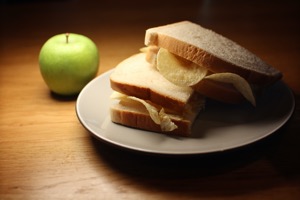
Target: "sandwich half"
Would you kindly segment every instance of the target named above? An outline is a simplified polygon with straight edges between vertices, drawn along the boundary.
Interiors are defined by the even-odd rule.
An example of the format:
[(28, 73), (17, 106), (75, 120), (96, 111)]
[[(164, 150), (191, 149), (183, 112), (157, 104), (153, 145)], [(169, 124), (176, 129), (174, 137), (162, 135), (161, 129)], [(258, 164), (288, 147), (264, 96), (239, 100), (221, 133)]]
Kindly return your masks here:
[(183, 136), (190, 136), (193, 123), (200, 110), (204, 108), (204, 97), (189, 87), (180, 87), (170, 82), (161, 75), (154, 66), (147, 62), (145, 53), (139, 53), (126, 59), (117, 65), (110, 77), (110, 82), (111, 88), (115, 91), (112, 95), (111, 114), (111, 120), (116, 123), (135, 128), (167, 134)]
[[(260, 90), (269, 85), (270, 85), (282, 78), (281, 72), (271, 66), (243, 47), (229, 39), (221, 35), (192, 22), (188, 21), (184, 21), (175, 23), (148, 29), (145, 36), (145, 45), (149, 47), (146, 51), (148, 61), (162, 69), (161, 71), (166, 78), (176, 84), (177, 75), (181, 77), (179, 73), (172, 77), (168, 70), (168, 63), (164, 62), (166, 58), (176, 59), (180, 63), (181, 67), (203, 69), (201, 73), (191, 71), (191, 74), (196, 74), (197, 77), (188, 77), (196, 80), (195, 81), (184, 84), (191, 87), (205, 96), (227, 103), (238, 103), (246, 99), (255, 105), (255, 91)], [(252, 96), (248, 90), (242, 87), (248, 84), (251, 88)], [(198, 76), (203, 76), (200, 80)]]
[(140, 129), (173, 135), (190, 136), (193, 124), (199, 112), (204, 109), (205, 99), (207, 97), (223, 102), (233, 104), (242, 102), (246, 100), (255, 106), (256, 91), (261, 91), (266, 87), (283, 78), (281, 72), (266, 63), (249, 51), (227, 38), (197, 24), (187, 21), (146, 29), (145, 42), (146, 47), (142, 49), (142, 53), (135, 54), (118, 64), (110, 77), (110, 86), (115, 91), (112, 95), (111, 116), (112, 121), (122, 125)]

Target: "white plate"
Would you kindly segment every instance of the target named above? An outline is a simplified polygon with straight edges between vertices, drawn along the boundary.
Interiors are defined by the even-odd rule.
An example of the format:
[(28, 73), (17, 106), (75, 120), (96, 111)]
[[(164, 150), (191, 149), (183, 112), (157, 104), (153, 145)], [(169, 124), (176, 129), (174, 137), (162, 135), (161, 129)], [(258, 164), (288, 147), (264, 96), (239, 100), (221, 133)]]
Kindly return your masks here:
[(206, 110), (200, 113), (193, 128), (194, 138), (171, 137), (161, 134), (129, 128), (111, 122), (109, 112), (110, 101), (109, 97), (112, 91), (110, 87), (109, 78), (111, 70), (94, 79), (82, 90), (78, 97), (76, 105), (76, 110), (79, 120), (85, 128), (98, 138), (115, 145), (133, 150), (151, 153), (166, 154), (201, 154), (222, 151), (243, 146), (257, 141), (263, 139), (277, 130), (286, 123), (291, 116), (295, 107), (295, 103), (293, 95), (289, 89), (284, 83), (280, 82), (268, 90), (265, 95), (257, 100), (257, 106), (255, 109), (248, 104), (236, 106), (231, 106), (215, 103), (217, 102), (208, 102)]

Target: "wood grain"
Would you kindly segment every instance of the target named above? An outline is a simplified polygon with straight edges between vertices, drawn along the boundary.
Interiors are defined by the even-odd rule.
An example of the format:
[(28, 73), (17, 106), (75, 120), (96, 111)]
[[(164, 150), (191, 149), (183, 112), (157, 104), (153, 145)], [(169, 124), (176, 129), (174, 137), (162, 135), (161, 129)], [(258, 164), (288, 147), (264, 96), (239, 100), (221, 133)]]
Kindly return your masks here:
[[(300, 90), (299, 74), (300, 36), (299, 18), (300, 8), (298, 1), (227, 1), (166, 1), (146, 6), (139, 1), (86, 1), (67, 0), (63, 1), (12, 1), (2, 1), (0, 11), (0, 151), (0, 199), (179, 199), (300, 199), (300, 134), (299, 100)], [(43, 81), (39, 71), (38, 56), (42, 44), (53, 35), (64, 32), (75, 32), (89, 36), (99, 47), (101, 59), (99, 75), (112, 68), (123, 59), (137, 52), (143, 45), (145, 29), (154, 26), (186, 19), (199, 23), (220, 33), (240, 43), (283, 72), (284, 76), (283, 81), (293, 90), (296, 100), (296, 110), (289, 122), (272, 136), (260, 142), (240, 149), (217, 154), (197, 156), (173, 157), (146, 155), (117, 148), (94, 139), (81, 125), (76, 116), (75, 109), (76, 97), (64, 98), (51, 94)]]

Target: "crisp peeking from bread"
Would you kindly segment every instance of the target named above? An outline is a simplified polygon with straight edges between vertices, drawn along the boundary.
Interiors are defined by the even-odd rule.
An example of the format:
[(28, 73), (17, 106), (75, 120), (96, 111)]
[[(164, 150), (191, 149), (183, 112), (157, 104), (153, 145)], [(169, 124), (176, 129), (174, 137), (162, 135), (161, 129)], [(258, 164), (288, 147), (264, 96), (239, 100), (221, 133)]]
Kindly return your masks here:
[(163, 48), (160, 48), (157, 54), (157, 58), (156, 65), (159, 72), (167, 79), (173, 83), (177, 85), (186, 87), (187, 86), (192, 87), (197, 84), (204, 79), (208, 79), (225, 84), (227, 83), (230, 84), (248, 100), (252, 105), (256, 105), (255, 99), (251, 88), (247, 81), (242, 77), (236, 74), (228, 72), (209, 74), (207, 69), (188, 60), (182, 58), (171, 53), (167, 50)]
[(148, 29), (145, 35), (145, 47), (141, 48), (141, 52), (126, 59), (116, 66), (115, 71), (111, 74), (110, 81), (112, 89), (117, 92), (112, 95), (113, 103), (111, 109), (111, 120), (116, 123), (127, 126), (171, 135), (190, 136), (193, 123), (199, 113), (204, 110), (205, 99), (212, 99), (226, 103), (233, 104), (245, 102), (250, 102), (255, 110), (257, 92), (273, 84), (282, 78), (281, 72), (271, 66), (243, 47), (223, 36), (199, 25), (188, 21), (184, 21)]

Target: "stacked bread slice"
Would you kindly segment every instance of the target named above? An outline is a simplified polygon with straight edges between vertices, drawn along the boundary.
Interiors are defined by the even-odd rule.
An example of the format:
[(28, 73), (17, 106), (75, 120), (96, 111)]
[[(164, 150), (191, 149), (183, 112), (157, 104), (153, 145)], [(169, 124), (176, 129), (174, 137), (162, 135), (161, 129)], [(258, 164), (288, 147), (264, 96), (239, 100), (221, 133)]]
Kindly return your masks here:
[(248, 99), (255, 106), (255, 93), (253, 88), (262, 88), (272, 84), (280, 79), (282, 75), (279, 71), (266, 63), (249, 51), (232, 41), (210, 30), (204, 28), (197, 24), (187, 21), (176, 23), (148, 29), (145, 36), (145, 43), (146, 47), (143, 51), (126, 59), (117, 65), (110, 78), (111, 87), (115, 92), (112, 96), (115, 102), (111, 107), (111, 120), (116, 123), (130, 127), (174, 135), (190, 136), (193, 123), (198, 114), (204, 107), (204, 96), (227, 103), (239, 103)]
[[(118, 65), (116, 67), (110, 78), (111, 87), (117, 92), (122, 94), (115, 94), (111, 97), (120, 101), (111, 105), (111, 117), (112, 121), (121, 124), (136, 128), (152, 131), (176, 135), (187, 136), (191, 134), (191, 128), (194, 120), (199, 112), (204, 106), (204, 97), (189, 87), (180, 87), (170, 82), (163, 77), (152, 64), (148, 63), (145, 58), (147, 54), (143, 53), (139, 53), (128, 58), (123, 61)], [(151, 118), (149, 111), (140, 100), (144, 101), (157, 109), (158, 116), (162, 108), (166, 115), (161, 118), (165, 117), (167, 121), (166, 124), (163, 122), (155, 122), (155, 119)], [(168, 118), (175, 124), (176, 128), (168, 130), (164, 129), (163, 126), (169, 126), (169, 122)], [(157, 121), (162, 121), (165, 119), (161, 119)]]

